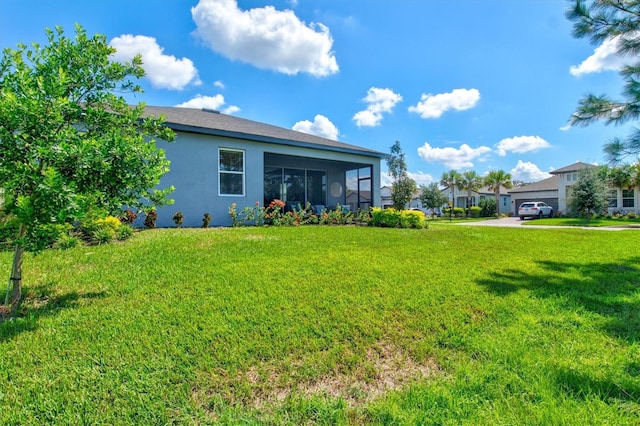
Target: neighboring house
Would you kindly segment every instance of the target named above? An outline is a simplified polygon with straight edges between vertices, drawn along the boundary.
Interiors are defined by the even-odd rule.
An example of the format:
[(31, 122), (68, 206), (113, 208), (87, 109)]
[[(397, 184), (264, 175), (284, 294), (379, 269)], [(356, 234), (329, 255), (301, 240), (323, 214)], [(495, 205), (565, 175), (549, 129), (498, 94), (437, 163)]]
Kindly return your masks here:
[(380, 205), (380, 162), (388, 155), (374, 150), (220, 113), (216, 111), (173, 107), (145, 107), (146, 114), (164, 117), (166, 126), (176, 131), (176, 140), (172, 143), (159, 142), (158, 146), (165, 150), (166, 156), (171, 162), (170, 170), (161, 180), (160, 187), (174, 185), (175, 191), (170, 195), (176, 203), (158, 209), (158, 227), (174, 226), (171, 216), (179, 210), (184, 216), (184, 226), (196, 227), (201, 225), (204, 213), (210, 213), (212, 219), (210, 226), (231, 226), (228, 208), (235, 203), (238, 213), (245, 207), (253, 207), (259, 202), (263, 207), (275, 199), (284, 200), (288, 209), (308, 203), (320, 207), (350, 206), (353, 211)]
[[(472, 191), (470, 199), (468, 201), (468, 194), (466, 190), (455, 189), (455, 201), (454, 206), (457, 207), (465, 208), (472, 206), (476, 206), (483, 200), (488, 198), (492, 199), (496, 198), (494, 192), (486, 186), (480, 188), (476, 191)], [(498, 201), (497, 210), (498, 214), (508, 214), (512, 209), (511, 196), (508, 189), (504, 187), (501, 187)], [(443, 192), (451, 201), (452, 196), (450, 188), (446, 188)]]
[[(568, 166), (552, 171), (552, 177), (511, 190), (510, 192), (514, 201), (514, 214), (517, 214), (517, 210), (520, 204), (527, 201), (542, 201), (549, 205), (553, 208), (555, 213), (566, 213), (569, 209), (568, 207), (571, 196), (571, 186), (578, 180), (580, 171), (586, 169), (598, 167), (591, 164), (581, 162), (577, 162)], [(609, 212), (612, 213), (616, 211), (623, 212), (638, 211), (639, 203), (638, 188), (621, 188), (609, 187)]]
[[(425, 208), (421, 200), (421, 190), (419, 187), (415, 193), (414, 193), (412, 198), (405, 206), (406, 209), (418, 209), (422, 211), (426, 214), (430, 213), (429, 209)], [(384, 209), (393, 207), (392, 192), (391, 186), (383, 186), (381, 189), (381, 207)]]
[(565, 211), (558, 207), (558, 189), (560, 177), (559, 175), (554, 175), (541, 181), (524, 185), (510, 190), (511, 197), (513, 201), (512, 210), (513, 214), (517, 217), (517, 211), (519, 207), (523, 202), (534, 201), (540, 201), (544, 202), (553, 208), (554, 213)]

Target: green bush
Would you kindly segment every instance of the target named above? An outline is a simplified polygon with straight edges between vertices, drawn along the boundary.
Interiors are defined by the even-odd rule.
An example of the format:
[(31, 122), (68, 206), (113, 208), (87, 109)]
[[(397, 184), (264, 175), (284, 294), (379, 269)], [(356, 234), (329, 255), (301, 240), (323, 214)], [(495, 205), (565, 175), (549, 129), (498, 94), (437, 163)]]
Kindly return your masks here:
[(471, 207), (470, 208), (470, 216), (473, 218), (477, 218), (481, 217), (482, 209), (481, 207), (477, 206), (473, 206)]
[(61, 236), (53, 245), (53, 248), (63, 250), (72, 248), (78, 245), (80, 241), (78, 237), (74, 235), (70, 235), (66, 234)]
[(389, 227), (394, 228), (399, 226), (401, 217), (400, 211), (393, 209), (387, 209), (373, 208), (372, 211), (370, 224), (373, 226), (382, 227)]
[(497, 211), (496, 208), (496, 203), (495, 198), (486, 198), (482, 200), (481, 200), (478, 205), (481, 209), (481, 216), (484, 217), (491, 217), (495, 216)]
[(46, 224), (44, 225), (37, 226), (29, 230), (25, 236), (24, 243), (25, 249), (36, 252), (43, 248), (49, 248), (54, 246), (54, 244), (62, 238), (69, 235), (70, 230), (72, 229), (72, 225), (68, 224)]
[(373, 226), (395, 228), (417, 228), (419, 229), (427, 227), (424, 213), (420, 211), (410, 210), (404, 210), (400, 211), (393, 209), (387, 209), (373, 208), (371, 211), (371, 216), (369, 224)]
[[(453, 209), (452, 216), (456, 218), (460, 218), (465, 216), (466, 212), (464, 208), (460, 207), (454, 207)], [(450, 208), (444, 208), (443, 211), (443, 217), (449, 217), (450, 215)]]
[(123, 225), (119, 227), (116, 231), (116, 235), (115, 235), (117, 240), (122, 241), (126, 240), (132, 236), (134, 231), (132, 226), (124, 224)]
[(421, 229), (426, 227), (426, 219), (424, 214), (422, 211), (412, 210), (404, 210), (400, 212), (400, 226), (403, 228), (414, 228)]
[(91, 241), (97, 244), (108, 244), (112, 242), (115, 238), (116, 234), (115, 230), (109, 227), (97, 227), (93, 232), (90, 237)]

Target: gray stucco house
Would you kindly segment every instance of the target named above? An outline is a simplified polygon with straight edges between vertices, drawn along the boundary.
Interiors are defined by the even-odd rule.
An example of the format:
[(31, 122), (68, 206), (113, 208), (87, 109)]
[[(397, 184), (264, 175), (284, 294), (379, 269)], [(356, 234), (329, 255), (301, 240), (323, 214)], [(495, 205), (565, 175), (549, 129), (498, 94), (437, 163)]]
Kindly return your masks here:
[(174, 143), (159, 142), (158, 146), (165, 150), (166, 156), (171, 162), (170, 171), (161, 180), (161, 187), (173, 185), (175, 189), (171, 196), (176, 202), (172, 205), (159, 208), (157, 226), (162, 227), (175, 226), (171, 218), (178, 210), (184, 214), (184, 226), (201, 227), (204, 212), (212, 215), (210, 226), (231, 226), (228, 209), (234, 202), (239, 212), (244, 206), (266, 205), (276, 198), (285, 201), (287, 208), (309, 204), (331, 208), (338, 205), (349, 206), (353, 211), (380, 205), (380, 162), (387, 154), (366, 148), (220, 113), (216, 111), (173, 107), (159, 107), (147, 106), (144, 113), (164, 117), (166, 126), (176, 131), (176, 139)]
[[(572, 164), (550, 172), (552, 176), (541, 181), (525, 185), (510, 191), (511, 196), (514, 201), (513, 210), (516, 215), (520, 204), (527, 201), (542, 201), (551, 206), (555, 213), (568, 213), (572, 187), (578, 179), (581, 170), (598, 167), (596, 165), (580, 162)], [(621, 212), (637, 212), (640, 205), (640, 192), (637, 187), (616, 187), (610, 186), (608, 192), (609, 204), (608, 213)]]

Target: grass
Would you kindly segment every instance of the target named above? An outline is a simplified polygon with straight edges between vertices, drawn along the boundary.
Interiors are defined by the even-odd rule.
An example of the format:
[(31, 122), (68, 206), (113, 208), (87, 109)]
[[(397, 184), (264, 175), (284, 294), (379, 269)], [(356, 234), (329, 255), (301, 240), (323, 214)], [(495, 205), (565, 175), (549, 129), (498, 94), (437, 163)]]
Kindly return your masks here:
[(541, 220), (527, 220), (525, 225), (531, 225), (538, 226), (542, 225), (549, 226), (565, 226), (588, 227), (640, 227), (640, 218), (628, 219), (623, 217), (617, 218), (598, 217), (588, 220), (584, 217), (555, 217), (553, 218), (545, 218)]
[[(125, 243), (47, 252), (25, 259), (25, 299), (22, 318), (0, 324), (0, 424), (540, 424), (639, 424), (640, 418), (640, 276), (637, 231), (599, 232), (577, 229), (519, 229), (433, 225), (427, 231), (352, 227), (193, 229), (144, 231)], [(0, 266), (8, 272), (11, 253), (0, 253)]]

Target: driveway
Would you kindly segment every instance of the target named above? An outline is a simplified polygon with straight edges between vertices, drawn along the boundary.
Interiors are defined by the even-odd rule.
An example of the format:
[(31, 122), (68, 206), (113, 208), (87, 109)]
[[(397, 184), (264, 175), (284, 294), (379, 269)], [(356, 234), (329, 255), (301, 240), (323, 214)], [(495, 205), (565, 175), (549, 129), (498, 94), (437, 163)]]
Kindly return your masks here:
[[(506, 227), (522, 227), (524, 223), (535, 219), (530, 219), (522, 221), (517, 217), (505, 217), (505, 218), (468, 222), (459, 222), (455, 225), (466, 226), (483, 226)], [(594, 230), (611, 231), (618, 231), (628, 229), (637, 229), (639, 228), (627, 227), (587, 227), (565, 226), (554, 226), (537, 225), (533, 226), (524, 226), (528, 229), (550, 229), (559, 228), (582, 229)]]

